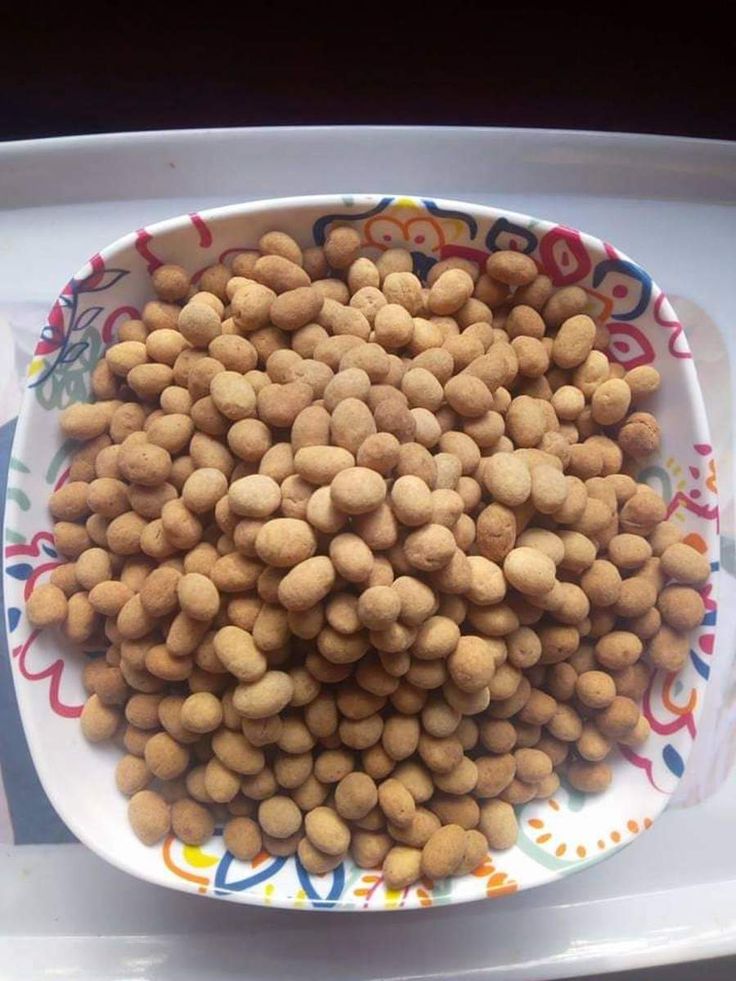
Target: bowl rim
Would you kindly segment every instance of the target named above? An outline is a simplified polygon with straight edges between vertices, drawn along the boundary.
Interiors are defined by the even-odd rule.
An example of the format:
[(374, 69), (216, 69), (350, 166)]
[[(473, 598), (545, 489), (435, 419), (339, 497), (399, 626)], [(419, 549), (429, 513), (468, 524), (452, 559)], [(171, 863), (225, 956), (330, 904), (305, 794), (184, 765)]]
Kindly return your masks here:
[[(335, 192), (327, 194), (297, 195), (240, 202), (173, 216), (143, 226), (152, 239), (191, 226), (193, 218), (216, 221), (267, 212), (277, 216), (280, 212), (318, 207), (332, 210), (346, 206), (346, 201), (378, 203), (382, 198), (425, 206), (429, 203), (447, 210), (463, 210), (475, 216), (507, 218), (520, 224), (546, 228), (562, 227), (575, 232), (592, 251), (609, 250), (622, 260), (644, 268), (620, 249), (587, 232), (522, 212), (459, 200), (388, 192)], [(190, 894), (198, 895), (197, 886), (179, 877), (164, 877), (160, 867), (137, 868), (119, 853), (110, 851), (85, 832), (75, 814), (56, 795), (56, 784), (45, 761), (39, 735), (32, 724), (35, 717), (21, 691), (19, 674), (11, 665), (11, 672), (24, 733), (39, 780), (55, 810), (81, 843), (113, 866), (139, 879)], [(222, 893), (209, 889), (204, 896), (251, 906), (315, 912), (388, 912), (427, 908), (420, 905), (373, 906), (346, 908), (339, 899), (329, 905), (298, 904), (295, 896), (276, 896), (266, 899), (252, 891)], [(683, 330), (678, 339), (678, 348), (685, 356), (679, 370), (686, 385), (686, 400), (694, 431), (701, 442), (711, 444), (710, 431), (701, 387), (686, 335)], [(570, 867), (555, 870), (539, 868), (537, 873), (519, 885), (518, 892), (552, 883), (607, 859), (634, 841), (633, 836), (612, 844), (604, 853), (594, 853)], [(90, 277), (96, 261), (104, 262), (135, 243), (139, 228), (125, 233), (102, 248), (75, 273), (69, 283)], [(32, 395), (26, 378), (10, 454), (16, 457), (18, 448), (27, 446), (33, 423)], [(707, 529), (708, 556), (717, 563), (711, 574), (712, 597), (717, 603), (720, 578), (720, 537), (715, 526), (709, 525)], [(666, 320), (678, 322), (678, 318), (667, 296), (652, 278), (652, 285), (661, 295), (661, 310)], [(652, 823), (662, 814), (674, 791), (664, 792), (650, 811)], [(6, 496), (2, 532), (3, 579), (7, 577), (5, 554), (8, 509), (11, 500)], [(451, 898), (450, 905), (478, 902), (489, 897), (480, 893), (474, 896)], [(7, 613), (3, 623), (10, 658), (11, 651)], [(693, 745), (692, 740), (681, 755), (686, 766)], [(696, 720), (700, 717), (704, 701), (701, 697), (693, 713)], [(60, 300), (63, 289), (52, 306)]]

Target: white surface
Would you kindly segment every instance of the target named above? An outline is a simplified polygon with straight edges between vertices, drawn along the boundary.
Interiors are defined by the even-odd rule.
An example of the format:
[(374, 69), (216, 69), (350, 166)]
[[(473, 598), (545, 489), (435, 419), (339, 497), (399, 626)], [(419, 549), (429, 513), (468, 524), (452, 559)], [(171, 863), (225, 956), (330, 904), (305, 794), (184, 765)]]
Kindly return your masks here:
[(697, 808), (709, 834), (699, 836), (697, 862), (691, 862), (692, 811), (673, 811), (615, 858), (559, 883), (490, 903), (370, 917), (348, 913), (336, 918), (314, 913), (274, 911), (213, 903), (141, 883), (107, 865), (80, 846), (26, 846), (1, 852), (5, 871), (0, 883), (0, 977), (29, 979), (62, 978), (126, 981), (130, 979), (193, 981), (236, 978), (281, 981), (397, 979), (530, 979), (566, 977), (723, 955), (736, 950), (736, 859), (723, 854), (723, 842), (731, 839), (736, 794), (723, 792)]
[[(733, 536), (730, 397), (736, 340), (726, 327), (736, 322), (736, 304), (729, 276), (736, 180), (736, 146), (730, 144), (579, 134), (447, 130), (436, 132), (373, 129), (155, 134), (0, 146), (0, 289), (0, 318), (40, 320), (65, 279), (97, 249), (132, 227), (189, 210), (258, 197), (363, 187), (389, 188), (478, 201), (549, 217), (612, 240), (651, 271), (671, 297), (684, 320), (701, 374), (707, 375), (706, 398), (720, 456), (724, 531)], [(707, 803), (666, 813), (650, 832), (613, 860), (559, 884), (490, 904), (366, 919), (316, 917), (207, 904), (133, 881), (76, 846), (9, 849), (0, 889), (0, 962), (10, 977), (152, 978), (225, 977), (458, 977), (463, 975), (544, 978), (715, 955), (736, 951), (736, 856), (730, 833), (736, 790), (727, 786)], [(682, 791), (686, 803), (707, 795), (727, 773), (733, 715), (728, 688), (734, 633), (724, 617), (733, 581), (723, 578), (718, 649), (706, 712)]]

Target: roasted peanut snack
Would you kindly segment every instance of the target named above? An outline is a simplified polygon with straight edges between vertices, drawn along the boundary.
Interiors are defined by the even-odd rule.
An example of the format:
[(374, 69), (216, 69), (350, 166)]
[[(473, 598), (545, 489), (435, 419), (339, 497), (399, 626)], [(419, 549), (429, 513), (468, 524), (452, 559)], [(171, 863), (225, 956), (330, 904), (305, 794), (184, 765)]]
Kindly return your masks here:
[(678, 671), (689, 654), (689, 633), (702, 622), (709, 562), (669, 523), (661, 496), (631, 476), (661, 441), (657, 419), (639, 407), (659, 389), (659, 374), (649, 365), (626, 372), (603, 353), (607, 331), (589, 315), (588, 294), (577, 286), (556, 290), (528, 254), (497, 250), (482, 264), (457, 256), (437, 262), (424, 281), (415, 275), (412, 255), (403, 249), (367, 250), (354, 225), (332, 223), (321, 247), (307, 247), (279, 229), (263, 234), (255, 247), (194, 277), (177, 264), (157, 268), (142, 320), (125, 322), (93, 373), (93, 402), (68, 406), (60, 418), (63, 435), (74, 447), (70, 477), (49, 498), (55, 543), (63, 562), (28, 598), (27, 617), (35, 629), (59, 630), (84, 651), (106, 651), (85, 665), (82, 731), (91, 743), (114, 740), (125, 749), (113, 778), (128, 801), (130, 825), (142, 842), (154, 846), (170, 831), (187, 845), (202, 845), (224, 820), (224, 844), (238, 861), (294, 853), (308, 873), (325, 874), (350, 855), (361, 868), (378, 868), (391, 889), (474, 871), (490, 849), (511, 848), (519, 833), (514, 806), (553, 795), (563, 779), (580, 793), (601, 793), (614, 777), (608, 759), (617, 744), (639, 746), (650, 732), (638, 705), (653, 670)]

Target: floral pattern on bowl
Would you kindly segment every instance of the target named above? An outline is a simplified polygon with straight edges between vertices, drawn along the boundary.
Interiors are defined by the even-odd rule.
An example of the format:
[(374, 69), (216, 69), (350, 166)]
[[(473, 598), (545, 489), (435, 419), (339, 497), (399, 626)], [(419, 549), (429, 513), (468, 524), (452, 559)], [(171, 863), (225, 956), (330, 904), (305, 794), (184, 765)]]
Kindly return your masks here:
[[(667, 803), (683, 772), (696, 731), (714, 647), (718, 559), (718, 507), (715, 467), (699, 384), (684, 334), (667, 299), (648, 273), (612, 246), (579, 231), (534, 218), (475, 205), (398, 196), (361, 194), (254, 202), (176, 218), (134, 232), (99, 252), (63, 289), (44, 326), (30, 369), (11, 460), (4, 529), (6, 622), (16, 690), (28, 743), (44, 788), (62, 818), (82, 841), (117, 867), (158, 884), (234, 901), (289, 908), (372, 910), (426, 907), (500, 896), (557, 879), (609, 856), (648, 828)], [(614, 783), (604, 794), (589, 799), (562, 786), (550, 800), (535, 801), (518, 808), (520, 839), (511, 851), (491, 854), (473, 875), (436, 882), (422, 881), (402, 892), (386, 889), (380, 874), (346, 862), (324, 876), (309, 875), (296, 859), (273, 858), (263, 853), (249, 863), (239, 862), (225, 849), (220, 831), (201, 848), (184, 846), (171, 836), (158, 847), (146, 848), (133, 835), (126, 818), (126, 800), (116, 791), (113, 772), (116, 749), (86, 744), (77, 721), (84, 699), (81, 678), (82, 659), (56, 634), (33, 631), (22, 610), (32, 587), (58, 564), (46, 504), (49, 492), (66, 481), (71, 445), (60, 438), (56, 416), (65, 406), (88, 397), (90, 370), (114, 338), (117, 324), (136, 315), (151, 294), (149, 276), (162, 262), (177, 262), (196, 272), (254, 246), (262, 232), (279, 226), (304, 244), (322, 244), (331, 225), (350, 223), (360, 231), (368, 255), (399, 246), (412, 252), (415, 271), (423, 277), (438, 260), (460, 255), (482, 263), (493, 250), (514, 249), (529, 254), (557, 286), (575, 284), (587, 290), (591, 314), (611, 332), (610, 357), (627, 366), (656, 363), (664, 382), (655, 407), (663, 429), (663, 450), (639, 474), (668, 500), (670, 517), (681, 523), (688, 542), (710, 558), (713, 575), (702, 592), (707, 612), (702, 626), (693, 633), (689, 661), (677, 676), (657, 671), (642, 703), (653, 733), (642, 748), (624, 750), (615, 761)]]

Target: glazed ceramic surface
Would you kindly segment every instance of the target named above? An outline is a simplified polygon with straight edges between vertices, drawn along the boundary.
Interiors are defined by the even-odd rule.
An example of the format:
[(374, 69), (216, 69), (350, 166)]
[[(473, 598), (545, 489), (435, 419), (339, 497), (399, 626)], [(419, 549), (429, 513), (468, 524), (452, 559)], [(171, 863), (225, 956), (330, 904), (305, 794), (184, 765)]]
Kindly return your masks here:
[[(293, 908), (375, 910), (433, 906), (499, 896), (557, 879), (609, 856), (646, 829), (666, 805), (685, 768), (708, 678), (716, 618), (715, 594), (718, 562), (718, 516), (714, 461), (698, 381), (682, 329), (665, 296), (646, 271), (609, 244), (578, 231), (524, 215), (464, 203), (393, 196), (359, 195), (280, 199), (190, 214), (135, 231), (102, 251), (68, 283), (51, 310), (33, 359), (13, 450), (5, 519), (5, 574), (6, 620), (17, 694), (27, 737), (41, 781), (58, 812), (77, 836), (106, 860), (138, 877), (171, 887), (242, 902)], [(151, 294), (150, 273), (163, 262), (178, 262), (194, 273), (255, 245), (263, 232), (273, 227), (288, 231), (304, 245), (323, 243), (331, 225), (351, 223), (360, 231), (368, 255), (398, 246), (412, 251), (416, 273), (423, 276), (440, 259), (461, 255), (482, 263), (491, 251), (512, 248), (529, 254), (557, 286), (576, 284), (589, 293), (591, 314), (610, 329), (610, 357), (628, 367), (656, 363), (664, 382), (653, 407), (664, 431), (662, 450), (639, 474), (668, 500), (670, 516), (682, 525), (687, 541), (710, 557), (713, 574), (703, 593), (708, 615), (693, 636), (689, 661), (677, 676), (657, 671), (642, 703), (653, 732), (645, 745), (616, 757), (614, 783), (604, 795), (586, 798), (563, 787), (548, 801), (536, 801), (519, 808), (520, 838), (514, 850), (492, 854), (473, 875), (433, 883), (421, 882), (400, 893), (385, 888), (379, 872), (361, 870), (348, 861), (326, 876), (310, 876), (297, 861), (258, 856), (252, 863), (240, 863), (225, 849), (219, 832), (202, 848), (185, 847), (171, 837), (155, 848), (145, 848), (128, 828), (125, 799), (116, 791), (113, 773), (117, 750), (87, 744), (77, 722), (84, 697), (81, 681), (82, 660), (57, 633), (32, 631), (23, 613), (24, 600), (60, 561), (55, 552), (46, 502), (50, 491), (66, 481), (71, 447), (59, 435), (57, 415), (67, 404), (88, 398), (90, 372), (124, 319), (136, 316)]]

